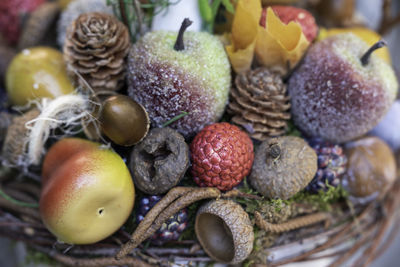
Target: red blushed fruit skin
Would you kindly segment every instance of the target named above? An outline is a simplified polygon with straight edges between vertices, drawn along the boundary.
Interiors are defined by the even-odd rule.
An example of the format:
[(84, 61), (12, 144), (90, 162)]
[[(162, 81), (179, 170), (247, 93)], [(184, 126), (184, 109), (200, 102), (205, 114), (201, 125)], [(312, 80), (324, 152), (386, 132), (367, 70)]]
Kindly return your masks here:
[[(288, 24), (289, 22), (294, 21), (299, 23), (305, 36), (309, 42), (313, 41), (317, 35), (318, 30), (318, 26), (316, 25), (315, 20), (311, 13), (303, 9), (290, 6), (282, 6), (276, 5), (271, 7), (272, 9), (284, 24)], [(265, 28), (266, 24), (267, 8), (263, 8), (261, 17), (260, 21), (260, 25)]]
[(95, 166), (91, 163), (94, 161), (93, 154), (91, 149), (87, 149), (79, 152), (80, 153), (74, 153), (69, 155), (67, 163), (59, 166), (55, 169), (51, 179), (47, 179), (47, 183), (43, 184), (40, 201), (40, 213), (47, 218), (58, 218), (60, 214), (63, 214), (65, 205), (68, 205), (72, 197), (77, 195), (75, 191), (77, 187), (76, 184), (81, 183), (87, 183), (85, 177), (86, 176), (90, 176), (93, 172), (93, 177), (97, 171)]
[(66, 138), (61, 140), (52, 146), (46, 155), (43, 163), (42, 170), (42, 185), (45, 186), (52, 174), (65, 162), (75, 155), (85, 150), (92, 150), (98, 148), (98, 144), (83, 139), (75, 138)]
[(196, 183), (202, 187), (215, 187), (223, 191), (228, 191), (241, 182), (245, 176), (249, 174), (253, 163), (254, 157), (253, 144), (249, 136), (244, 132), (240, 130), (237, 126), (225, 122), (221, 123), (217, 123), (207, 126), (197, 134), (190, 146), (192, 165), (191, 172)]
[(7, 40), (10, 44), (14, 44), (18, 41), (21, 29), (22, 16), (29, 13), (33, 11), (40, 5), (47, 0), (0, 0), (0, 32)]

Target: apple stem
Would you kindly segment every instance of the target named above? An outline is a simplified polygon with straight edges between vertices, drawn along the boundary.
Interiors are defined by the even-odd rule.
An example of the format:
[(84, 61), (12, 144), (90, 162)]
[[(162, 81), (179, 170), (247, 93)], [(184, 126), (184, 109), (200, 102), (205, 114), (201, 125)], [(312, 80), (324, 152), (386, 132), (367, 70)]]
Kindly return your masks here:
[(369, 62), (370, 57), (371, 55), (374, 51), (387, 45), (386, 41), (382, 39), (381, 39), (369, 48), (364, 54), (361, 58), (361, 62), (363, 66), (366, 66)]
[(184, 47), (184, 43), (183, 38), (184, 33), (189, 26), (193, 23), (189, 18), (185, 18), (182, 23), (174, 46), (174, 50), (179, 51), (181, 51), (185, 49)]

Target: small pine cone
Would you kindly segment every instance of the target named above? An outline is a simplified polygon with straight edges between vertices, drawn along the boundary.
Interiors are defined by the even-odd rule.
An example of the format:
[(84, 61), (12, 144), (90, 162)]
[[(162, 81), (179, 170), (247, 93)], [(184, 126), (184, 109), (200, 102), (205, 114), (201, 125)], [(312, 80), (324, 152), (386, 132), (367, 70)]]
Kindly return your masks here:
[(69, 27), (67, 31), (67, 37), (64, 46), (64, 57), (67, 63), (67, 69), (70, 76), (75, 80), (76, 84), (85, 87), (85, 82), (78, 76), (81, 76), (91, 87), (94, 91), (107, 90), (114, 91), (120, 89), (124, 83), (125, 73), (125, 67), (124, 60), (128, 53), (130, 45), (129, 32), (125, 25), (120, 22), (113, 16), (102, 13), (92, 12), (94, 13), (85, 13), (79, 16)]
[(252, 138), (262, 141), (270, 137), (283, 135), (287, 130), (287, 122), (290, 118), (290, 103), (286, 91), (286, 86), (283, 82), (279, 74), (271, 71), (263, 67), (254, 70), (250, 70), (245, 73), (238, 75), (235, 80), (235, 86), (231, 89), (230, 96), (230, 102), (228, 106), (228, 112), (233, 115), (231, 121), (245, 129)]

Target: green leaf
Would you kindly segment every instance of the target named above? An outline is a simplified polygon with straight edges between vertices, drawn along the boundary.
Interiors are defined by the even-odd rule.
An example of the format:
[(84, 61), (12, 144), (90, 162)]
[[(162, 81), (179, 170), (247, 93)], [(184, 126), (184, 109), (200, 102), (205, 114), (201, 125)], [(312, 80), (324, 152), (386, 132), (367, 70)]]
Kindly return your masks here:
[(211, 7), (213, 14), (214, 19), (216, 15), (220, 6), (222, 0), (214, 0), (211, 5)]
[(231, 2), (230, 0), (222, 0), (222, 4), (223, 4), (227, 11), (233, 14), (235, 13), (235, 11), (234, 7)]
[(205, 22), (209, 23), (212, 22), (213, 18), (213, 12), (208, 0), (198, 0), (198, 4), (201, 16)]

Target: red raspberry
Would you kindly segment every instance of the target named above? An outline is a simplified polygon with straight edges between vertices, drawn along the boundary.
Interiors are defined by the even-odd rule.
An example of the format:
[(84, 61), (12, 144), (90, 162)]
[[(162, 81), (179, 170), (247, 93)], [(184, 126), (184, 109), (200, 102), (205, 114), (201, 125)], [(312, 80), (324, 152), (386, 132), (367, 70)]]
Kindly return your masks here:
[(244, 132), (240, 130), (237, 126), (225, 122), (221, 123), (217, 123), (204, 127), (195, 137), (190, 146), (192, 165), (191, 172), (196, 183), (202, 187), (207, 186), (212, 187), (216, 187), (221, 190), (226, 191), (231, 189), (242, 181), (245, 176), (249, 174), (254, 159), (253, 144), (249, 136)]
[[(313, 41), (317, 35), (318, 27), (315, 22), (315, 20), (311, 13), (303, 9), (290, 6), (282, 6), (276, 5), (271, 7), (272, 9), (284, 24), (288, 24), (289, 22), (294, 21), (299, 23), (305, 36), (309, 42)], [(267, 8), (264, 8), (261, 17), (260, 21), (260, 25), (265, 28), (266, 24)]]
[(10, 44), (14, 44), (18, 41), (22, 25), (22, 21), (23, 17), (36, 9), (36, 8), (47, 0), (0, 0), (0, 32), (3, 36)]

